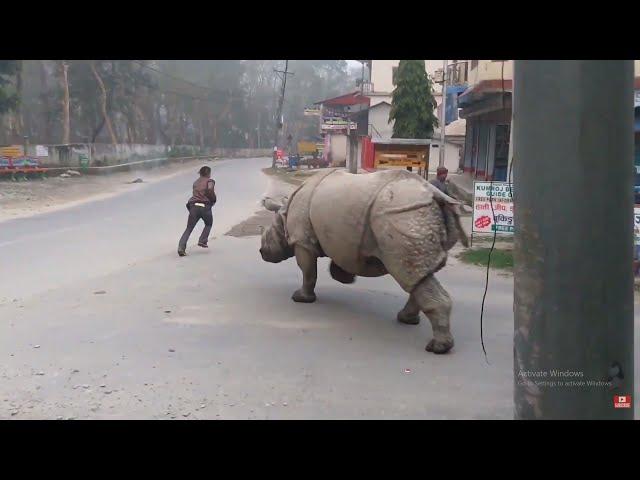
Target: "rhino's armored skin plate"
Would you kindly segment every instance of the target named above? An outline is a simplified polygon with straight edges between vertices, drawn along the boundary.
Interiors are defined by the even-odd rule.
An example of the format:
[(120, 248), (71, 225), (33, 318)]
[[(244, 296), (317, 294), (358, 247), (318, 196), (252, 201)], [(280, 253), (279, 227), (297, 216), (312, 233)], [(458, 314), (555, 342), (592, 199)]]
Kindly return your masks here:
[(351, 174), (341, 170), (328, 170), (312, 177), (292, 193), (286, 204), (265, 206), (276, 213), (273, 225), (264, 232), (260, 252), (265, 261), (277, 263), (294, 255), (303, 273), (303, 286), (293, 294), (293, 301), (310, 303), (316, 300), (317, 257), (331, 257), (330, 273), (332, 277), (342, 283), (353, 283), (358, 275), (372, 277), (390, 274), (409, 295), (408, 302), (398, 314), (398, 321), (409, 324), (419, 324), (419, 312), (423, 311), (431, 321), (434, 337), (428, 344), (426, 349), (435, 353), (444, 353), (450, 350), (454, 343), (449, 323), (452, 302), (448, 294), (433, 275), (446, 264), (448, 250), (459, 240), (466, 246), (468, 239), (460, 224), (459, 203), (441, 192), (417, 175), (403, 170), (382, 171), (371, 174)]

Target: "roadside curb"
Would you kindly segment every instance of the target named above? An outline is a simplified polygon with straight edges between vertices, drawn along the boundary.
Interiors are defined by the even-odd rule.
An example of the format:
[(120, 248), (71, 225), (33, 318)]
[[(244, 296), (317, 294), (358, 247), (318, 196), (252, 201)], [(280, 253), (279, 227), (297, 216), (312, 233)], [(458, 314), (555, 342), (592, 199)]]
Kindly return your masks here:
[(190, 157), (166, 157), (143, 160), (127, 163), (115, 165), (105, 166), (88, 167), (84, 169), (77, 167), (68, 166), (64, 167), (54, 167), (46, 168), (44, 173), (51, 174), (64, 173), (71, 169), (75, 169), (86, 175), (102, 175), (119, 172), (130, 171), (139, 168), (151, 168), (173, 163), (183, 163), (192, 160), (206, 160), (211, 161), (217, 159), (217, 157), (207, 156), (194, 156)]

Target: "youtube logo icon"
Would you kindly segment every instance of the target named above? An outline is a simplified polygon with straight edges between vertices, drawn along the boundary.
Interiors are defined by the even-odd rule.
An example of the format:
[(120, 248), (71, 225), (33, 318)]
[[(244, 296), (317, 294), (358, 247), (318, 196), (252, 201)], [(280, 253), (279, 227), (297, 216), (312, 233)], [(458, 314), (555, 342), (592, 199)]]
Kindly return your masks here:
[(624, 395), (618, 396), (614, 396), (614, 408), (618, 409), (619, 408), (631, 408), (631, 396), (629, 395)]

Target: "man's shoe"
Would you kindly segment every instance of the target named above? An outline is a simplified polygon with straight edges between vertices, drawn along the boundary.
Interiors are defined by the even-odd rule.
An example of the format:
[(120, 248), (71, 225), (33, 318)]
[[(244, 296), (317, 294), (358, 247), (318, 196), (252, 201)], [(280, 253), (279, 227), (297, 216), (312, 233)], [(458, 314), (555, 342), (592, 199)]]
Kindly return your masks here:
[(182, 257), (186, 256), (186, 252), (183, 250), (178, 250), (178, 254), (181, 258)]
[(203, 248), (208, 248), (208, 245), (207, 244), (199, 243), (198, 242), (198, 246), (202, 247)]

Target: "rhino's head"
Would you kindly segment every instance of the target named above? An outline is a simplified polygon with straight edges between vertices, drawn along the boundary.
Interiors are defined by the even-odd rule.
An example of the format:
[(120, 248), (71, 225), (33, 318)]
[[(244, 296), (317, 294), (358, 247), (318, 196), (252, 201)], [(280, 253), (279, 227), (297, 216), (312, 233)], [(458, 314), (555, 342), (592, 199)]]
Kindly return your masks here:
[(287, 242), (284, 225), (285, 218), (284, 214), (281, 210), (283, 206), (283, 203), (269, 202), (264, 201), (264, 206), (271, 211), (275, 211), (275, 217), (272, 225), (262, 232), (260, 253), (264, 261), (274, 263), (278, 263), (292, 257), (294, 254), (293, 248)]

